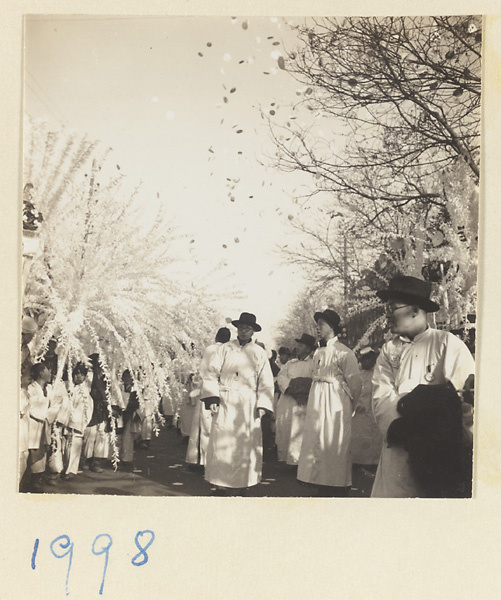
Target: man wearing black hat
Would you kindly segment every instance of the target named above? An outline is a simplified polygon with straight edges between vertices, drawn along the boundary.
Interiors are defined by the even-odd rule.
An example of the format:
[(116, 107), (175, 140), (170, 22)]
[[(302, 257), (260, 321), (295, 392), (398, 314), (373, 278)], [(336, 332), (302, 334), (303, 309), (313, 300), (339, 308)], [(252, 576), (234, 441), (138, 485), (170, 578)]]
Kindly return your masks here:
[(306, 409), (307, 393), (304, 399), (294, 390), (294, 386), (298, 389), (298, 378), (307, 378), (311, 384), (312, 360), (313, 352), (317, 346), (316, 339), (311, 335), (304, 333), (300, 338), (295, 340), (298, 344), (298, 358), (289, 360), (281, 369), (277, 377), (277, 383), (281, 393), (276, 409), (276, 440), (278, 459), (291, 465), (297, 465), (302, 441)]
[[(384, 439), (390, 424), (399, 417), (397, 410), (397, 401), (419, 385), (438, 385), (450, 381), (460, 393), (467, 382), (472, 380), (475, 368), (473, 357), (464, 343), (450, 332), (433, 329), (427, 323), (427, 313), (439, 311), (439, 305), (430, 299), (431, 284), (412, 276), (398, 276), (391, 280), (388, 288), (377, 292), (377, 296), (386, 304), (386, 312), (389, 328), (395, 337), (384, 345), (376, 363), (373, 380), (373, 407), (376, 420)], [(384, 442), (372, 493), (372, 497), (414, 497), (422, 495), (410, 471), (407, 452), (398, 445), (389, 447)], [(472, 435), (466, 425), (471, 425), (471, 410), (465, 404), (465, 437)]]
[(268, 411), (273, 412), (274, 381), (266, 351), (251, 339), (254, 333), (261, 330), (261, 326), (257, 324), (255, 315), (243, 312), (238, 320), (231, 321), (237, 329), (237, 339), (223, 344), (201, 371), (202, 387), (200, 398), (214, 415), (207, 450), (205, 470), (205, 479), (225, 492), (245, 489), (260, 483), (262, 468), (262, 436), (260, 418)]
[(299, 480), (317, 486), (319, 496), (348, 496), (352, 481), (352, 469), (350, 448), (351, 440), (351, 416), (360, 396), (362, 384), (357, 360), (353, 351), (339, 341), (338, 336), (341, 332), (340, 317), (336, 311), (328, 309), (314, 314), (321, 346), (317, 349), (313, 357), (312, 384), (308, 400), (303, 437), (299, 459), (297, 476)]
[[(206, 455), (211, 426), (212, 418), (210, 411), (204, 409), (201, 401), (197, 401), (191, 428), (186, 456), (186, 462), (192, 465), (205, 465)], [(221, 345), (229, 341), (231, 337), (230, 331), (227, 327), (223, 327), (218, 330), (215, 339), (215, 343), (211, 344), (205, 349), (199, 369), (200, 373), (205, 372), (207, 363), (209, 364)], [(196, 389), (189, 394), (199, 394), (200, 390)]]

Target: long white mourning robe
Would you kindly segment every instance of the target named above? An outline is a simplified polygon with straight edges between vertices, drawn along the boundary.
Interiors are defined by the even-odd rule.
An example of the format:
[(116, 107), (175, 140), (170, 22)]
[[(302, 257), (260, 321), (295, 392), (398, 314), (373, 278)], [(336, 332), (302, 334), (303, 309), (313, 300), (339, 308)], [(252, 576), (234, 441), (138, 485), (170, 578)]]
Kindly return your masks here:
[(334, 337), (328, 341), (326, 346), (317, 349), (313, 357), (312, 384), (308, 400), (303, 439), (298, 464), (298, 480), (318, 485), (345, 487), (351, 485), (351, 414), (358, 401), (361, 390), (361, 380), (357, 359), (352, 351)]
[(70, 391), (70, 400), (71, 406), (70, 413), (68, 417), (65, 441), (63, 445), (63, 458), (66, 474), (77, 474), (83, 445), (83, 435), (93, 413), (93, 401), (87, 383), (85, 382), (73, 387)]
[(257, 412), (259, 408), (273, 410), (274, 381), (266, 351), (253, 341), (241, 346), (238, 340), (233, 340), (222, 345), (207, 364), (201, 369), (202, 387), (200, 398), (220, 397), (219, 411), (213, 418), (208, 445), (205, 470), (205, 477), (211, 484), (231, 488), (242, 488), (257, 485), (261, 481), (262, 463), (262, 436), (260, 419)]
[(283, 366), (276, 378), (277, 383), (282, 393), (278, 401), (276, 411), (276, 440), (278, 460), (288, 462), (286, 464), (297, 465), (301, 448), (306, 412), (306, 405), (299, 405), (295, 399), (285, 393), (292, 379), (299, 377), (311, 377), (313, 364), (312, 354), (303, 360), (291, 359)]
[[(200, 390), (196, 398), (197, 402), (191, 428), (186, 457), (186, 463), (205, 465), (208, 444), (212, 422), (212, 414), (210, 410), (205, 409), (204, 405), (200, 400)], [(202, 371), (206, 370), (206, 366), (212, 359), (215, 354), (222, 345), (221, 341), (210, 345), (205, 349), (199, 369)]]
[(367, 370), (361, 370), (362, 390), (359, 401), (352, 419), (352, 441), (351, 446), (352, 462), (356, 464), (369, 465), (377, 465), (379, 461), (383, 441), (372, 410), (372, 381), (374, 368)]
[(27, 393), (29, 408), (28, 443), (29, 450), (35, 450), (48, 441), (44, 438), (42, 441), (42, 435), (44, 431), (49, 408), (49, 397), (51, 390), (50, 383), (46, 387), (46, 393), (42, 388), (38, 382), (34, 381), (28, 385)]
[[(465, 344), (457, 337), (449, 332), (428, 328), (412, 340), (398, 335), (383, 346), (375, 367), (373, 379), (373, 410), (379, 428), (384, 438), (391, 422), (398, 417), (397, 404), (399, 399), (420, 384), (437, 385), (450, 381), (457, 390), (462, 390), (465, 382), (469, 375), (474, 374), (474, 359)], [(396, 446), (389, 448), (384, 442), (372, 493), (372, 497), (416, 497), (419, 492), (410, 472), (407, 453), (403, 448)], [(466, 420), (472, 416), (464, 411)]]

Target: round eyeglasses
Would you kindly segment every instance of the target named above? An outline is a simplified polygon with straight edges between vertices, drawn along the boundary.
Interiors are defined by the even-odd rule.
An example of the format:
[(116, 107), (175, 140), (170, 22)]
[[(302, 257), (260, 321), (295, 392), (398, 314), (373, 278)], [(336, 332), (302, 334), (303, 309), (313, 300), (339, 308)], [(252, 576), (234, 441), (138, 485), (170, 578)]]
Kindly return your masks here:
[(412, 305), (404, 305), (396, 307), (394, 307), (390, 305), (386, 305), (385, 308), (385, 314), (390, 315), (395, 313), (399, 309), (411, 306)]

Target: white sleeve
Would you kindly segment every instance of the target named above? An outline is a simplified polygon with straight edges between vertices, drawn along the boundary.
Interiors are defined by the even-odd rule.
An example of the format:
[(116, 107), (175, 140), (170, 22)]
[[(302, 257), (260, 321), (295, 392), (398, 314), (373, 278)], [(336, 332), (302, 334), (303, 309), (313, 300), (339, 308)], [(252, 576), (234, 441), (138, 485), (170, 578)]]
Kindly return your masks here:
[(344, 362), (344, 376), (352, 397), (352, 404), (354, 408), (357, 405), (362, 391), (362, 380), (357, 360), (355, 354), (351, 351), (346, 352)]
[(393, 369), (387, 355), (386, 345), (384, 346), (377, 360), (372, 381), (373, 386), (372, 393), (372, 403), (373, 413), (379, 428), (383, 436), (385, 436), (388, 428), (392, 421), (398, 418), (397, 405), (398, 401), (401, 397), (396, 390)]
[(223, 363), (225, 350), (224, 345), (221, 345), (216, 352), (205, 353), (200, 366), (200, 375), (202, 382), (200, 396), (200, 400), (207, 398), (220, 396), (219, 381)]
[(271, 368), (266, 354), (263, 350), (264, 360), (258, 375), (257, 390), (257, 408), (262, 408), (273, 412), (274, 386), (274, 380)]
[(276, 378), (276, 381), (281, 392), (284, 393), (289, 386), (291, 378), (288, 371), (288, 362), (279, 372)]
[(42, 391), (38, 389), (38, 384), (33, 383), (28, 387), (27, 392), (29, 403), (29, 412), (30, 416), (38, 420), (43, 421), (47, 418), (48, 405), (48, 399), (44, 396)]
[(463, 341), (453, 334), (449, 334), (447, 338), (447, 343), (444, 362), (444, 375), (453, 385), (459, 392), (463, 389), (466, 379), (471, 375), (475, 373), (475, 363), (472, 355)]
[[(444, 363), (444, 375), (454, 386), (459, 393), (462, 390), (468, 377), (475, 374), (475, 362), (469, 350), (462, 340), (453, 334), (449, 334), (447, 341), (446, 351)], [(463, 417), (463, 427), (466, 437), (471, 441), (473, 438), (473, 407), (463, 401), (462, 405)]]

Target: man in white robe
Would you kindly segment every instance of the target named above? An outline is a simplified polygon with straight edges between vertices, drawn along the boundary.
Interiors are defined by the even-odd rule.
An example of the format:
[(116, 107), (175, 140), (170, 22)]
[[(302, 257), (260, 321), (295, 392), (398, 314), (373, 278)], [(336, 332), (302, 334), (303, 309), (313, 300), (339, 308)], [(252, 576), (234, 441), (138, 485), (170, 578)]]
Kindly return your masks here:
[(351, 442), (351, 416), (359, 398), (362, 384), (357, 360), (353, 351), (339, 341), (338, 336), (341, 331), (340, 316), (333, 310), (327, 310), (315, 313), (314, 318), (317, 323), (318, 338), (326, 344), (317, 349), (313, 357), (312, 384), (309, 395), (302, 444), (298, 464), (297, 480), (317, 486), (319, 496), (348, 496), (352, 481), (352, 469), (350, 448)]
[[(212, 415), (210, 410), (205, 410), (203, 403), (199, 400), (200, 392), (200, 388), (191, 392), (197, 399), (197, 403), (194, 414), (190, 434), (186, 457), (186, 462), (195, 465), (205, 465), (207, 449), (212, 421)], [(221, 327), (217, 332), (214, 344), (209, 345), (205, 350), (201, 362), (200, 371), (205, 371), (207, 364), (211, 362), (221, 345), (229, 341), (231, 336), (229, 329), (225, 327)]]
[[(451, 382), (458, 392), (472, 384), (474, 372), (474, 359), (465, 344), (452, 333), (431, 328), (427, 322), (427, 313), (436, 312), (440, 306), (430, 299), (431, 285), (423, 280), (407, 276), (400, 276), (391, 280), (388, 289), (377, 292), (378, 297), (386, 304), (386, 311), (389, 327), (395, 337), (383, 346), (375, 367), (373, 379), (373, 411), (384, 440), (390, 423), (399, 417), (397, 410), (398, 400), (420, 384), (435, 385)], [(421, 493), (409, 469), (408, 454), (401, 446), (389, 447), (384, 442), (371, 497), (418, 497)], [(464, 404), (463, 412), (466, 437), (471, 436), (469, 428), (472, 424), (472, 410), (468, 404)]]
[(225, 492), (229, 489), (243, 489), (257, 484), (261, 481), (262, 465), (262, 436), (260, 419), (267, 411), (272, 412), (274, 387), (273, 377), (266, 351), (252, 340), (252, 334), (262, 329), (256, 322), (255, 315), (243, 312), (239, 319), (231, 322), (238, 330), (237, 339), (222, 345), (207, 364), (201, 369), (202, 387), (200, 398), (211, 410), (213, 418), (209, 439), (205, 469), (205, 479)]
[(281, 395), (278, 401), (276, 411), (276, 442), (279, 461), (283, 461), (290, 465), (297, 465), (301, 448), (306, 412), (306, 403), (299, 402), (290, 392), (289, 388), (291, 381), (297, 378), (311, 378), (312, 372), (312, 356), (317, 344), (314, 336), (304, 333), (301, 338), (295, 340), (298, 344), (298, 358), (289, 360), (281, 369), (276, 379)]
[(352, 440), (351, 449), (353, 465), (365, 468), (369, 467), (370, 473), (375, 473), (375, 468), (379, 461), (383, 441), (374, 417), (372, 407), (372, 382), (374, 369), (378, 354), (370, 347), (363, 347), (359, 353), (359, 360), (361, 368), (362, 390), (359, 400), (352, 418)]

